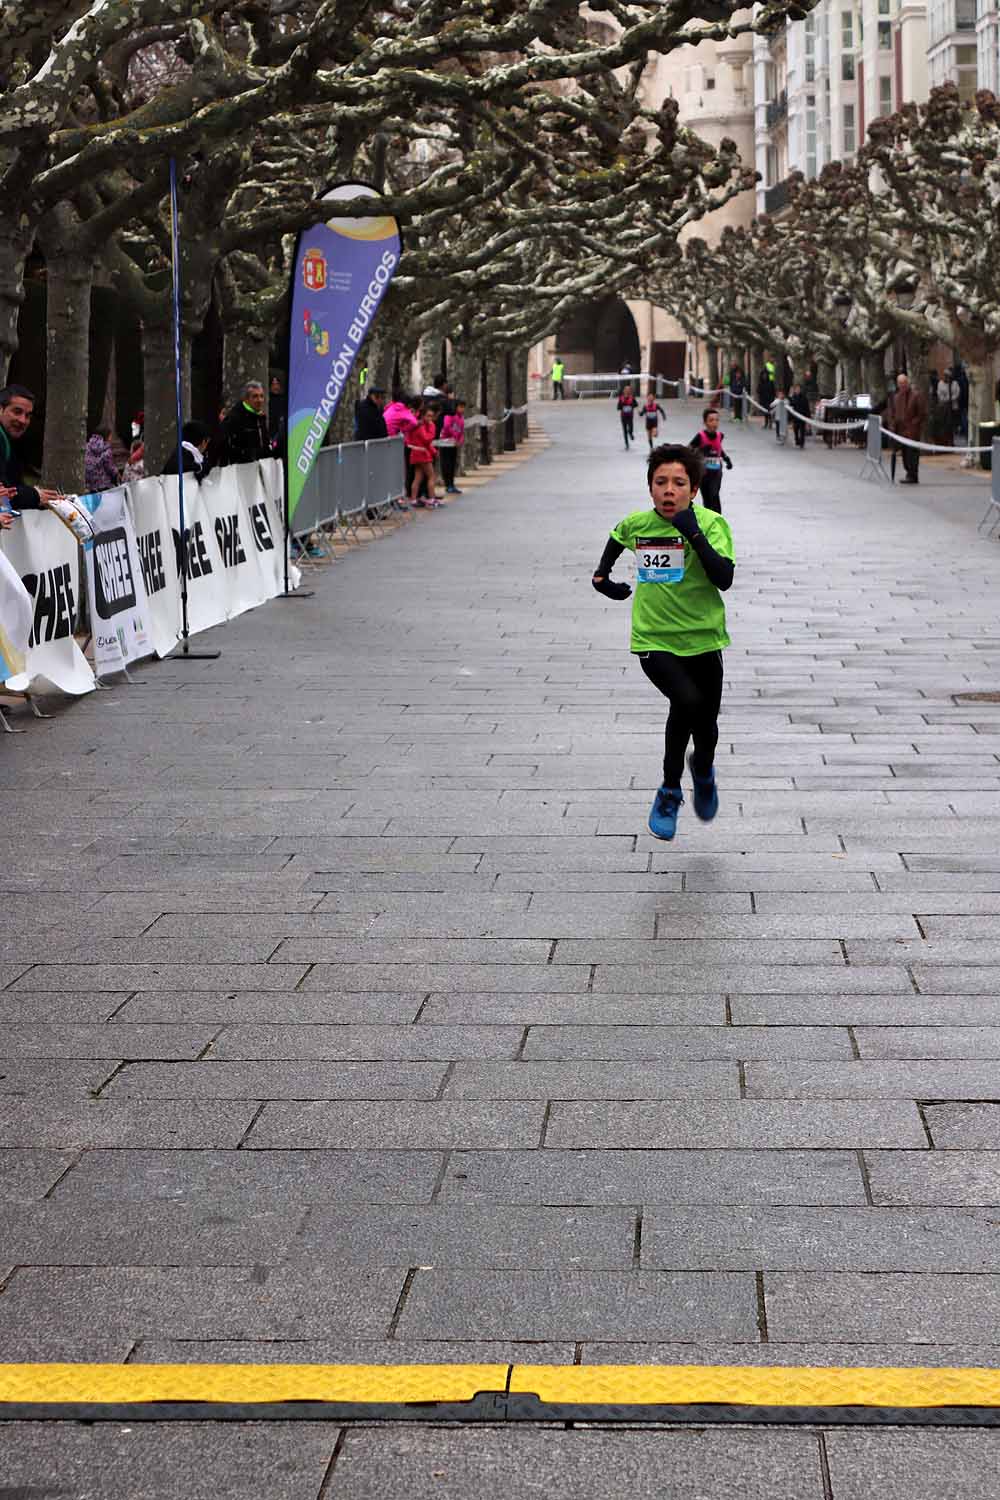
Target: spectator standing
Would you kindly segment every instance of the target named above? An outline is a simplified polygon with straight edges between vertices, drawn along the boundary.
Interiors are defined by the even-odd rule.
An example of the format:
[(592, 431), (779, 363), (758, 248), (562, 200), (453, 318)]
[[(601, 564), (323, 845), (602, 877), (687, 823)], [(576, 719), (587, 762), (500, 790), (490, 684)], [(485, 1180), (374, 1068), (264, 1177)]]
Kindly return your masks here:
[(765, 360), (758, 379), (756, 399), (759, 405), (764, 408), (764, 428), (769, 429), (772, 423), (771, 405), (775, 399), (776, 388), (772, 372), (775, 367)]
[(265, 409), (267, 400), (263, 384), (252, 380), (245, 386), (242, 399), (229, 410), (208, 450), (208, 468), (253, 462), (272, 457), (273, 452)]
[(461, 495), (462, 491), (454, 485), (459, 451), (464, 444), (465, 420), (464, 415), (465, 401), (457, 398), (454, 403), (454, 411), (443, 416), (439, 440), (439, 452), (446, 493)]
[[(182, 468), (185, 474), (191, 473), (199, 483), (207, 474), (211, 466), (206, 457), (210, 442), (209, 428), (197, 420), (189, 420), (182, 426), (182, 441), (181, 446)], [(165, 461), (162, 472), (166, 474), (177, 474), (177, 453), (174, 449)]]
[(732, 405), (732, 413), (734, 420), (743, 421), (743, 399), (746, 387), (743, 371), (739, 365), (735, 363), (730, 372), (729, 386)]
[(418, 419), (413, 407), (413, 398), (408, 397), (399, 389), (393, 392), (392, 400), (384, 409), (384, 420), (388, 437), (402, 435), (405, 439), (407, 431), (416, 425)]
[(13, 509), (18, 511), (43, 508), (53, 500), (61, 497), (62, 491), (49, 487), (36, 487), (25, 484), (21, 458), (15, 446), (28, 430), (34, 413), (35, 397), (26, 387), (14, 384), (0, 390), (0, 485), (13, 494), (8, 496)]
[(935, 419), (931, 426), (935, 436), (934, 440), (941, 445), (953, 445), (955, 436), (959, 423), (961, 397), (961, 387), (952, 370), (946, 369), (937, 383), (936, 394)]
[(122, 477), (123, 483), (128, 484), (146, 477), (145, 468), (145, 452), (143, 439), (139, 438), (133, 440), (126, 465)]
[(87, 493), (99, 493), (116, 487), (120, 482), (118, 469), (115, 463), (109, 439), (111, 432), (110, 427), (102, 426), (91, 435), (87, 442), (85, 450), (85, 485)]
[[(434, 480), (433, 469), (435, 452), (434, 447), (436, 430), (432, 412), (424, 407), (421, 399), (416, 412), (417, 420), (416, 425), (410, 428), (405, 437), (412, 476), (409, 492), (411, 502), (418, 506), (436, 507), (440, 504), (434, 493)], [(426, 484), (427, 499), (423, 500), (419, 497), (422, 484)]]
[[(887, 405), (890, 432), (915, 442), (920, 440), (927, 414), (927, 405), (921, 393), (913, 389), (905, 372), (898, 372), (896, 378), (896, 388)], [(920, 482), (918, 476), (920, 455), (919, 450), (904, 444), (897, 444), (901, 447), (905, 475), (901, 483), (916, 484)]]
[(809, 399), (800, 383), (795, 383), (792, 388), (788, 404), (792, 414), (791, 418), (796, 448), (804, 448), (806, 429), (806, 424), (803, 418), (812, 416)]
[(360, 441), (372, 441), (385, 438), (389, 435), (384, 413), (386, 392), (382, 389), (377, 387), (371, 387), (363, 398), (356, 405), (355, 440)]
[(565, 364), (563, 360), (557, 357), (553, 362), (551, 373), (553, 400), (564, 399), (564, 392)]

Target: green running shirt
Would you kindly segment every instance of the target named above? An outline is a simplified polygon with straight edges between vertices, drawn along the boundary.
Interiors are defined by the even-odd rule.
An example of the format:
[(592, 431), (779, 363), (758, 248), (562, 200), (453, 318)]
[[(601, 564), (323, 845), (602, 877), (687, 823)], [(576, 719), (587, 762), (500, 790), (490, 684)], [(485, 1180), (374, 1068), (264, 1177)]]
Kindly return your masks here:
[[(633, 594), (631, 652), (664, 651), (680, 656), (692, 656), (719, 650), (730, 644), (723, 600), (718, 588), (710, 582), (697, 555), (673, 525), (650, 509), (629, 514), (611, 531), (611, 537), (636, 555), (637, 577)], [(696, 503), (692, 506), (701, 531), (716, 552), (736, 562), (731, 531), (724, 517)], [(652, 581), (656, 575), (675, 581)], [(658, 540), (665, 544), (662, 548), (655, 547)]]

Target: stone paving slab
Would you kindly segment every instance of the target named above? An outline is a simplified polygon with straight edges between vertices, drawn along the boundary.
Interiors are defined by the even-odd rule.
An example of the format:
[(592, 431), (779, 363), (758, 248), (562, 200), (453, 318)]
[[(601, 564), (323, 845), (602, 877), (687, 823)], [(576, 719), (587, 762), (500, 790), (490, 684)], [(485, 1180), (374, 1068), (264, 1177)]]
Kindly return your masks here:
[[(250, 611), (218, 632), (218, 661), (139, 665), (141, 684), (82, 700), (4, 746), (0, 1071), (0, 1225), (0, 1335), (7, 1358), (607, 1361), (1000, 1364), (995, 1236), (1000, 1149), (1000, 936), (1000, 711), (952, 695), (1000, 688), (996, 544), (976, 535), (986, 478), (930, 465), (917, 491), (859, 484), (856, 454), (781, 450), (754, 428), (726, 434), (738, 464), (726, 487), (738, 554), (718, 761), (723, 808), (711, 826), (685, 808), (674, 844), (652, 840), (644, 823), (659, 773), (664, 707), (627, 653), (628, 610), (593, 595), (588, 576), (608, 527), (643, 501), (642, 463), (617, 453), (613, 413), (569, 402), (545, 413), (556, 441), (528, 465), (314, 574), (312, 599)], [(694, 1432), (351, 1430), (306, 1425), (222, 1464), (224, 1428), (179, 1425), (163, 1445), (135, 1431), (20, 1428), (2, 1483), (38, 1485), (61, 1473), (85, 1495), (258, 1495), (383, 1494), (631, 1494), (812, 1496), (995, 1495), (995, 1461), (979, 1433)], [(845, 529), (868, 558), (891, 559), (858, 570), (842, 550)], [(667, 430), (687, 440), (693, 409), (669, 408)], [(427, 577), (448, 583), (427, 609)], [(795, 554), (774, 544), (792, 526)]]

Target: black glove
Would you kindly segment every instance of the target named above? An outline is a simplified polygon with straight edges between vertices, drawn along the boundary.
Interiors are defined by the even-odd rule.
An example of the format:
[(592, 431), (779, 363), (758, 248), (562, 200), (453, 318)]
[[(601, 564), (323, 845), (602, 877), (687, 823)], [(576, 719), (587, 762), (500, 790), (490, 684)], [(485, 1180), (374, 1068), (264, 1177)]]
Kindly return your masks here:
[(670, 522), (684, 537), (690, 540), (699, 533), (699, 524), (692, 508), (687, 507), (676, 512)]
[(629, 597), (632, 592), (630, 585), (613, 581), (611, 578), (605, 578), (599, 582), (597, 578), (592, 578), (592, 584), (596, 591), (613, 600), (620, 601)]
[(732, 461), (723, 453), (723, 460), (727, 469), (727, 470), (731, 470), (733, 467)]

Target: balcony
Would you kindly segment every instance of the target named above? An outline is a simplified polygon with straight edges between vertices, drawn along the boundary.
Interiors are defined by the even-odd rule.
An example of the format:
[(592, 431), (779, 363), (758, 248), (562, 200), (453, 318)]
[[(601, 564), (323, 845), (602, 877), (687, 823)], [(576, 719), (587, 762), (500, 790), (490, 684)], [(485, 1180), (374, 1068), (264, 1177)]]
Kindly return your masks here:
[(789, 201), (788, 180), (787, 178), (764, 190), (764, 212), (769, 215), (777, 214), (786, 207)]
[(783, 89), (778, 97), (766, 102), (766, 124), (770, 129), (781, 121), (787, 118), (788, 108), (787, 90)]

